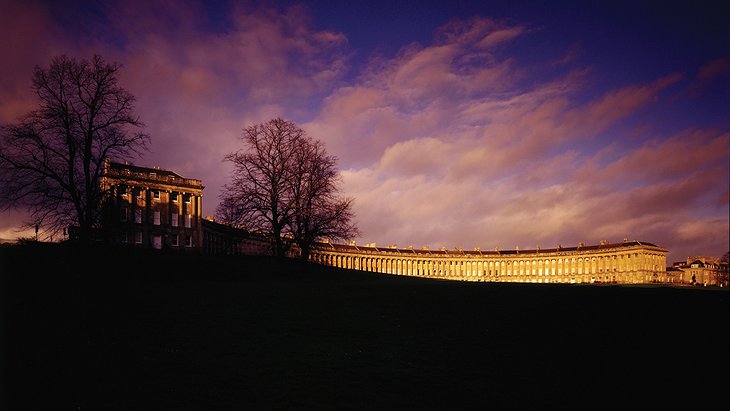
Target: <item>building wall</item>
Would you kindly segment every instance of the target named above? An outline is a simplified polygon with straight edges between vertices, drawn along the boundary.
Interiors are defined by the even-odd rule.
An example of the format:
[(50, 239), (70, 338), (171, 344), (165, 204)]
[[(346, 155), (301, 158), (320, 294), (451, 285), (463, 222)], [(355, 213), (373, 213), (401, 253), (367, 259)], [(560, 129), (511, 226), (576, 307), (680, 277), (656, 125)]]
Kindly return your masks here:
[(202, 226), (202, 193), (203, 187), (200, 180), (186, 179), (166, 170), (135, 167), (133, 171), (125, 171), (121, 165), (106, 171), (102, 181), (102, 187), (108, 193), (106, 226), (109, 236), (114, 238), (113, 242), (134, 247), (186, 250), (199, 250), (203, 247)]
[(667, 250), (657, 246), (631, 243), (584, 250), (564, 250), (549, 252), (530, 251), (521, 253), (512, 250), (509, 254), (490, 253), (468, 254), (448, 252), (429, 255), (425, 253), (417, 254), (410, 250), (388, 250), (371, 247), (345, 247), (326, 244), (318, 246), (311, 255), (311, 260), (324, 265), (390, 274), (467, 281), (553, 283), (643, 283), (670, 282), (666, 272), (666, 258)]
[(728, 264), (715, 259), (711, 259), (707, 257), (689, 257), (686, 263), (676, 267), (681, 271), (680, 276), (682, 283), (687, 284), (706, 286), (711, 286), (728, 287), (729, 281)]
[(244, 230), (222, 224), (217, 223), (211, 220), (202, 219), (203, 237), (203, 253), (210, 255), (272, 255), (272, 249), (271, 242), (267, 240), (264, 236), (254, 234)]

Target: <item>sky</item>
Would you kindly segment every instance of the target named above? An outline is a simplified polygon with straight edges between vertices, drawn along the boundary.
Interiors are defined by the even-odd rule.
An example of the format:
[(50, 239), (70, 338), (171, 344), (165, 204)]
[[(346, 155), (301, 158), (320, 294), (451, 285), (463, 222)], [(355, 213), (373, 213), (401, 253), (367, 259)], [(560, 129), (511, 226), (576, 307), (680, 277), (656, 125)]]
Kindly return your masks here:
[[(86, 59), (96, 54), (123, 65), (119, 80), (137, 99), (136, 110), (152, 140), (149, 152), (134, 164), (170, 169), (185, 177), (204, 180), (203, 214), (213, 215), (223, 185), (229, 181), (231, 168), (222, 157), (241, 148), (241, 129), (279, 116), (295, 122), (339, 159), (342, 194), (354, 197), (356, 221), (362, 233), (357, 244), (495, 249), (571, 246), (626, 239), (650, 242), (669, 249), (669, 263), (697, 255), (721, 257), (729, 247), (730, 123), (730, 31), (721, 2), (604, 2), (463, 1), (459, 2), (397, 1), (212, 1), (0, 1), (0, 123), (10, 123), (36, 106), (29, 84), (34, 65), (45, 66), (59, 53)], [(15, 238), (24, 216), (21, 211), (0, 212), (0, 238)]]

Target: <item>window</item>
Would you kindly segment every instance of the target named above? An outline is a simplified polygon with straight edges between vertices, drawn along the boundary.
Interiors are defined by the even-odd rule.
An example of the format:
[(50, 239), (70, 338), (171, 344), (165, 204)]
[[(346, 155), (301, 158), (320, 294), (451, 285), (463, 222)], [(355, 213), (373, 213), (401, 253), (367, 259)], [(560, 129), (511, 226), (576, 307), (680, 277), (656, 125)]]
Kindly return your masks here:
[(142, 211), (140, 208), (136, 208), (138, 209), (135, 209), (135, 223), (142, 223)]
[(178, 200), (178, 193), (174, 192), (170, 193), (171, 202), (177, 202)]
[(191, 226), (191, 215), (189, 214), (187, 214), (185, 215), (184, 224), (186, 228), (190, 228)]
[(136, 233), (135, 231), (135, 243), (138, 244), (142, 244), (142, 233), (141, 231), (137, 231)]
[(186, 204), (190, 204), (191, 200), (191, 195), (187, 194), (185, 195), (184, 196), (184, 201)]
[(129, 216), (129, 210), (126, 206), (122, 206), (120, 214), (120, 220), (124, 222), (125, 222), (128, 220)]
[(155, 190), (154, 192), (153, 190), (153, 198), (157, 200), (161, 199), (160, 198), (160, 192), (159, 190)]
[(124, 186), (120, 186), (119, 189), (120, 196), (125, 199), (127, 198), (127, 188)]
[(185, 246), (188, 247), (192, 247), (192, 239), (191, 235), (185, 235)]
[(171, 238), (171, 245), (174, 246), (178, 246), (178, 235), (172, 235)]
[(178, 219), (179, 217), (177, 213), (172, 213), (171, 218), (171, 226), (174, 227), (178, 227)]
[(160, 249), (162, 248), (161, 235), (157, 234), (154, 234), (152, 238), (152, 244), (154, 249)]
[(121, 243), (127, 243), (128, 241), (128, 235), (126, 231), (121, 233), (120, 238)]
[(154, 211), (153, 220), (153, 224), (156, 225), (160, 225), (160, 211)]
[(144, 198), (144, 190), (139, 189), (138, 191), (137, 189), (137, 197), (140, 198)]

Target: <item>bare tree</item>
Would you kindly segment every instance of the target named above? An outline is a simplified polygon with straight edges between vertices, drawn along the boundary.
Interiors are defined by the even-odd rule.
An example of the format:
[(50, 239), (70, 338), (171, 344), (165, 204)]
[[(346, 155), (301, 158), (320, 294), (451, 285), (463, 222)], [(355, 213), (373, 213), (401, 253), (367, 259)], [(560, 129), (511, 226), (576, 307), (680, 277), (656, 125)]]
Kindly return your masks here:
[(352, 221), (353, 217), (352, 207), (353, 199), (339, 197), (338, 192), (339, 175), (336, 166), (336, 157), (327, 154), (323, 144), (319, 141), (306, 140), (296, 147), (291, 168), (290, 188), (293, 212), (292, 217), (289, 222), (289, 229), (295, 241), (301, 250), (303, 259), (308, 260), (312, 245), (316, 242), (325, 238), (331, 240), (346, 240), (358, 235), (358, 230)]
[(271, 236), (274, 255), (283, 256), (294, 242), (302, 249), (303, 258), (307, 258), (313, 242), (323, 238), (346, 239), (357, 233), (357, 229), (352, 223), (352, 199), (341, 199), (337, 197), (337, 180), (336, 159), (327, 154), (321, 142), (312, 140), (294, 123), (278, 118), (263, 124), (255, 124), (244, 129), (242, 138), (246, 146), (244, 150), (227, 155), (224, 160), (233, 162), (234, 168), (231, 184), (226, 185), (217, 210), (218, 217), (225, 223), (250, 230), (264, 232)]
[(144, 125), (133, 113), (135, 97), (118, 84), (118, 75), (121, 65), (116, 63), (108, 64), (98, 55), (89, 60), (78, 60), (64, 56), (54, 57), (48, 68), (35, 67), (32, 78), (32, 89), (39, 99), (39, 107), (21, 118), (16, 124), (3, 125), (0, 131), (0, 199), (4, 208), (14, 207), (27, 208), (31, 214), (29, 225), (43, 225), (46, 232), (53, 234), (70, 225), (78, 225), (80, 241), (88, 243), (93, 228), (99, 224), (103, 197), (99, 184), (105, 161), (110, 158), (120, 159), (143, 152), (150, 139), (148, 135), (130, 130)]
[(288, 190), (288, 180), (290, 176), (290, 166), (295, 147), (304, 139), (304, 132), (293, 123), (277, 118), (263, 124), (254, 124), (244, 129), (242, 139), (248, 150), (230, 153), (224, 159), (233, 163), (234, 167), (232, 182), (225, 187), (218, 210), (219, 217), (223, 222), (251, 230), (256, 230), (269, 234), (272, 239), (274, 255), (283, 256), (291, 244), (290, 239), (284, 238), (283, 234), (291, 216), (292, 210)]

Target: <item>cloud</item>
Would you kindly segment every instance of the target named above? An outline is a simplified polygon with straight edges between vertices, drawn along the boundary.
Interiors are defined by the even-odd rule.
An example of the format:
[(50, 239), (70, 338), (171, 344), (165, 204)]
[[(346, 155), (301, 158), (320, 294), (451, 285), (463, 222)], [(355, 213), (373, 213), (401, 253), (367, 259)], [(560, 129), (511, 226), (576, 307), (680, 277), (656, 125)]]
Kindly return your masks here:
[[(723, 206), (703, 206), (717, 203), (720, 188), (727, 180), (728, 130), (688, 129), (669, 136), (646, 130), (645, 142), (619, 137), (603, 141), (598, 138), (662, 100), (662, 92), (682, 81), (683, 73), (671, 73), (644, 84), (625, 85), (597, 95), (584, 93), (590, 69), (569, 68), (552, 78), (535, 79), (524, 87), (524, 73), (513, 59), (479, 56), (477, 65), (461, 64), (480, 52), (475, 39), (485, 39), (496, 32), (494, 21), (450, 22), (432, 45), (410, 45), (388, 61), (380, 60), (369, 68), (366, 76), (329, 96), (317, 118), (305, 126), (312, 134), (323, 137), (349, 168), (344, 174), (345, 191), (356, 198), (356, 210), (365, 242), (408, 245), (419, 239), (421, 245), (472, 248), (555, 246), (628, 238), (654, 242), (682, 250), (676, 221), (689, 221), (723, 213)], [(703, 226), (714, 240), (702, 242), (709, 249), (724, 247), (717, 234), (723, 226)], [(479, 83), (486, 73), (497, 73), (489, 85)], [(525, 28), (501, 28), (519, 36), (528, 32)], [(478, 93), (491, 87), (504, 93)], [(592, 141), (597, 150), (587, 149), (587, 141)]]
[(608, 181), (619, 185), (627, 174), (632, 176), (632, 183), (651, 183), (659, 181), (673, 181), (694, 172), (702, 170), (708, 166), (713, 167), (720, 163), (730, 155), (728, 144), (730, 133), (723, 133), (713, 130), (703, 130), (699, 131), (686, 131), (662, 140), (649, 141), (644, 145), (629, 152), (602, 170)]
[(555, 60), (550, 64), (555, 67), (564, 66), (569, 64), (573, 62), (581, 55), (583, 51), (582, 47), (578, 44), (575, 44), (565, 51), (561, 58)]
[(498, 30), (490, 33), (481, 40), (478, 44), (479, 47), (490, 48), (507, 42), (514, 39), (523, 34), (525, 30), (524, 27), (518, 27), (513, 27), (506, 29)]
[(683, 75), (679, 72), (658, 79), (650, 84), (635, 86), (630, 86), (606, 93), (600, 100), (588, 103), (583, 107), (576, 108), (567, 113), (564, 119), (567, 123), (566, 127), (569, 131), (574, 130), (583, 135), (591, 136), (599, 133), (617, 121), (629, 116), (655, 99), (660, 91), (682, 79)]
[[(235, 4), (214, 30), (201, 3), (150, 2), (116, 2), (100, 6), (101, 19), (74, 28), (64, 27), (50, 11), (37, 3), (5, 5), (0, 24), (24, 34), (9, 42), (0, 35), (0, 46), (8, 64), (0, 65), (0, 120), (6, 122), (34, 105), (26, 87), (33, 65), (44, 65), (60, 51), (86, 58), (99, 49), (108, 60), (124, 63), (121, 83), (137, 97), (137, 111), (153, 138), (151, 152), (139, 163), (172, 169), (187, 177), (203, 179), (205, 187), (204, 213), (213, 213), (222, 185), (228, 181), (228, 165), (221, 162), (223, 155), (240, 147), (239, 137), (242, 127), (280, 115), (295, 121), (340, 159), (343, 193), (355, 197), (356, 218), (363, 234), (359, 242), (439, 247), (523, 248), (633, 239), (655, 242), (677, 253), (723, 254), (728, 245), (729, 130), (694, 124), (671, 130), (640, 116), (648, 111), (666, 109), (665, 95), (682, 84), (715, 81), (727, 72), (727, 58), (709, 61), (691, 81), (670, 68), (639, 84), (597, 87), (592, 67), (576, 65), (577, 46), (553, 54), (564, 58), (541, 61), (520, 54), (510, 47), (543, 35), (546, 30), (488, 18), (455, 19), (436, 29), (431, 43), (407, 43), (394, 55), (374, 57), (362, 67), (350, 67), (352, 51), (345, 34), (315, 27), (306, 7), (280, 8)], [(14, 217), (0, 217), (2, 233)], [(682, 106), (682, 94), (671, 103)]]
[[(175, 4), (157, 3), (151, 8), (141, 8), (138, 3), (121, 2), (108, 10), (113, 17), (111, 31), (124, 36), (126, 46), (116, 51), (114, 58), (124, 62), (123, 82), (138, 98), (137, 111), (146, 122), (153, 141), (147, 161), (175, 170), (182, 175), (204, 179), (206, 187), (205, 213), (212, 214), (217, 203), (219, 190), (228, 178), (227, 165), (221, 162), (224, 155), (241, 147), (238, 137), (245, 126), (279, 116), (296, 119), (309, 116), (319, 98), (330, 93), (347, 68), (348, 55), (345, 36), (340, 33), (312, 29), (306, 10), (300, 7), (291, 7), (280, 12), (275, 9), (236, 7), (229, 13), (230, 28), (222, 32), (205, 31), (204, 13), (193, 3)], [(171, 9), (175, 10), (157, 23), (157, 15)]]
[[(202, 3), (155, 1), (142, 3), (121, 1), (98, 4), (98, 20), (84, 20), (89, 10), (63, 10), (65, 20), (78, 22), (80, 26), (60, 27), (51, 10), (40, 5), (21, 6), (12, 1), (0, 16), (4, 33), (13, 32), (13, 36), (1, 35), (5, 63), (0, 74), (0, 120), (7, 122), (35, 107), (35, 100), (27, 88), (33, 65), (47, 65), (53, 55), (63, 53), (86, 58), (99, 51), (108, 60), (123, 63), (120, 83), (137, 97), (136, 112), (146, 124), (146, 130), (152, 137), (151, 151), (139, 162), (172, 169), (185, 176), (204, 179), (206, 187), (205, 213), (212, 213), (221, 187), (227, 178), (226, 165), (221, 163), (223, 155), (240, 147), (238, 138), (244, 126), (279, 116), (296, 120), (310, 116), (324, 96), (330, 94), (348, 68), (349, 52), (346, 37), (341, 33), (313, 28), (311, 18), (305, 8), (298, 6), (287, 8), (236, 6), (227, 14), (228, 28), (215, 32), (208, 30), (209, 23)], [(85, 33), (81, 25), (95, 29)]]
[(708, 81), (720, 76), (730, 73), (730, 58), (727, 57), (714, 60), (706, 64), (701, 67), (697, 76), (701, 80)]
[[(35, 236), (35, 229), (23, 228), (29, 220), (28, 214), (21, 210), (7, 210), (5, 211), (0, 211), (0, 240), (15, 240), (22, 237), (26, 238)], [(42, 238), (43, 232), (41, 227), (39, 231), (39, 237)]]
[[(397, 243), (408, 246), (414, 238), (422, 240), (420, 245), (491, 249), (496, 246), (515, 247), (553, 246), (557, 244), (595, 243), (601, 240), (619, 241), (624, 237), (656, 242), (671, 249), (685, 249), (679, 226), (695, 219), (706, 220), (711, 217), (696, 216), (690, 211), (706, 203), (718, 192), (717, 182), (726, 179), (726, 168), (717, 165), (717, 160), (707, 159), (716, 166), (704, 171), (692, 172), (676, 181), (663, 175), (652, 176), (650, 183), (632, 188), (631, 179), (635, 169), (629, 168), (619, 178), (630, 183), (626, 189), (615, 185), (616, 172), (627, 159), (619, 158), (602, 170), (585, 173), (592, 158), (566, 153), (537, 163), (536, 167), (526, 169), (524, 173), (494, 181), (474, 179), (452, 180), (437, 173), (413, 173), (411, 164), (405, 156), (407, 167), (398, 174), (368, 169), (346, 171), (344, 178), (348, 193), (356, 197), (356, 210), (366, 239), (383, 244)], [(699, 241), (707, 248), (717, 247), (724, 225), (704, 226), (707, 235)], [(670, 141), (656, 148), (658, 153), (666, 152), (676, 141)], [(721, 215), (726, 206), (713, 208), (715, 214)], [(392, 152), (387, 152), (382, 158), (390, 158)], [(561, 169), (557, 177), (550, 172)]]
[(49, 60), (48, 56), (74, 50), (72, 42), (67, 37), (60, 26), (53, 20), (53, 16), (39, 4), (34, 2), (20, 2), (9, 0), (0, 0), (0, 26), (2, 30), (0, 37), (0, 51), (3, 57), (3, 62), (0, 66), (0, 111), (0, 123), (12, 122), (35, 107), (36, 103), (35, 97), (30, 92), (31, 76), (34, 66), (45, 63)]
[(717, 82), (720, 78), (727, 78), (728, 74), (730, 74), (730, 58), (726, 57), (713, 60), (703, 65), (699, 70), (695, 79), (688, 87), (688, 91), (692, 97), (696, 98)]
[(392, 144), (405, 140), (430, 137), (439, 132), (453, 140), (458, 139), (451, 130), (445, 130), (487, 93), (503, 93), (520, 78), (521, 72), (512, 69), (513, 63), (510, 59), (496, 60), (493, 55), (475, 47), (476, 43), (498, 30), (513, 30), (516, 37), (523, 29), (510, 28), (488, 19), (472, 19), (466, 22), (453, 21), (438, 30), (435, 43), (428, 46), (413, 44), (407, 46), (391, 59), (379, 58), (370, 63), (356, 81), (335, 91), (325, 99), (321, 112), (304, 125), (310, 133), (323, 139), (341, 160), (349, 165), (364, 166), (373, 162)]

